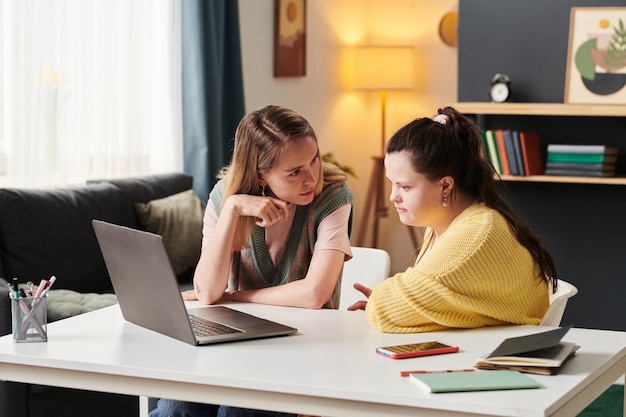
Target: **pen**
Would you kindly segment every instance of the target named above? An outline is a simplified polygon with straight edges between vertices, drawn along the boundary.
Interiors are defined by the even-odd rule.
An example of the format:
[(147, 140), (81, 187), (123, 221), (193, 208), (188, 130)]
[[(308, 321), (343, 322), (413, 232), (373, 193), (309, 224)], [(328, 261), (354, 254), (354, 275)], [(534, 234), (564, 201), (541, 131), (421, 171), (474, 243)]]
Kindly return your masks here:
[(43, 278), (40, 282), (38, 287), (34, 296), (37, 298), (41, 296), (41, 294), (46, 287), (47, 287), (48, 281), (44, 279)]
[(45, 297), (53, 284), (56, 280), (56, 278), (55, 276), (51, 276), (51, 278), (47, 281), (46, 286), (42, 292), (41, 291), (40, 297)]
[(56, 280), (56, 276), (50, 276), (52, 277), (48, 280), (42, 279), (36, 292), (35, 297), (31, 306), (31, 309), (34, 309), (35, 306), (41, 298), (46, 297), (49, 290)]
[(470, 369), (440, 370), (423, 370), (401, 371), (401, 374), (400, 372), (401, 377), (407, 377), (411, 374), (414, 373), (422, 374), (427, 373), (443, 373), (464, 372), (472, 372), (475, 370), (470, 368)]
[(13, 278), (13, 284), (14, 298), (20, 298), (19, 287), (18, 278)]

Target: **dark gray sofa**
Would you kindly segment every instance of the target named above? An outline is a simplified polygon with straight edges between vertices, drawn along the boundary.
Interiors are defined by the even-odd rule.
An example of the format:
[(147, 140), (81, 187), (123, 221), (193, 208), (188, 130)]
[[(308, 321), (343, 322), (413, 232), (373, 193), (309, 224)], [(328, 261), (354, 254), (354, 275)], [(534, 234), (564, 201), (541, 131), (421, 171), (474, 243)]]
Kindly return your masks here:
[[(182, 173), (167, 174), (125, 179), (91, 181), (82, 187), (48, 190), (0, 189), (0, 276), (8, 281), (17, 276), (22, 284), (30, 280), (36, 283), (55, 274), (57, 278), (54, 289), (93, 294), (111, 294), (113, 290), (91, 226), (91, 219), (98, 219), (135, 228), (146, 229), (145, 219), (138, 217), (136, 204), (167, 200), (180, 193), (189, 194), (192, 187), (192, 177)], [(74, 417), (137, 416), (140, 410), (137, 397), (0, 381), (0, 416), (23, 417), (36, 417), (65, 415)], [(10, 306), (7, 288), (0, 288), (0, 336), (11, 333)], [(181, 286), (189, 285), (193, 267), (178, 274)], [(54, 343), (54, 334), (50, 331), (48, 343)], [(194, 244), (199, 248), (200, 243), (195, 235)]]

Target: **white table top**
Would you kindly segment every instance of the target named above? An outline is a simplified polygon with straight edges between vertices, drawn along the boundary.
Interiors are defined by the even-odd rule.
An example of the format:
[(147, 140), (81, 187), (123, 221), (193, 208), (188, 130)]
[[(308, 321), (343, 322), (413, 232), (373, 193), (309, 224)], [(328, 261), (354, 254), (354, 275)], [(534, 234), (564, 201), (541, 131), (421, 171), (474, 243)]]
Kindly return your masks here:
[[(488, 328), (401, 335), (380, 333), (370, 328), (362, 311), (314, 310), (245, 304), (230, 304), (234, 308), (298, 328), (300, 333), (291, 336), (196, 347), (125, 322), (117, 305), (57, 322), (48, 325), (48, 343), (13, 343), (11, 334), (0, 338), (0, 373), (2, 379), (155, 397), (161, 397), (330, 416), (338, 415), (385, 416), (415, 414), (418, 408), (421, 415), (573, 416), (626, 372), (626, 332), (571, 329), (563, 340), (575, 342), (581, 346), (575, 357), (566, 363), (560, 373), (554, 376), (531, 375), (545, 387), (534, 390), (524, 390), (437, 394), (424, 392), (408, 378), (399, 377), (402, 370), (425, 369), (435, 370), (471, 368), (479, 356), (492, 350), (505, 338), (537, 332), (549, 329), (533, 326), (500, 326)], [(438, 340), (460, 346), (460, 353), (400, 360), (393, 360), (377, 355), (374, 349), (379, 346), (430, 340)]]

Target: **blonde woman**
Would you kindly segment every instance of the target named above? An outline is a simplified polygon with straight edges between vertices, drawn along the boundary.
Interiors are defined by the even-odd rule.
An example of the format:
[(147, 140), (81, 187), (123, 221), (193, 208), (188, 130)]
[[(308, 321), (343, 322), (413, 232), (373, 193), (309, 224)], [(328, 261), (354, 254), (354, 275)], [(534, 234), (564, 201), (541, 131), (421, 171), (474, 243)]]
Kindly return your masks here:
[[(194, 289), (183, 293), (184, 298), (210, 304), (226, 301), (237, 301), (308, 308), (337, 308), (339, 300), (340, 276), (344, 261), (351, 258), (349, 235), (353, 196), (345, 182), (346, 176), (337, 166), (322, 163), (315, 133), (309, 123), (294, 111), (278, 106), (268, 106), (247, 114), (237, 127), (232, 163), (222, 171), (221, 178), (210, 194), (204, 219), (202, 253), (194, 275)], [(285, 416), (289, 414), (192, 403), (162, 399), (150, 416), (207, 416), (234, 417)]]

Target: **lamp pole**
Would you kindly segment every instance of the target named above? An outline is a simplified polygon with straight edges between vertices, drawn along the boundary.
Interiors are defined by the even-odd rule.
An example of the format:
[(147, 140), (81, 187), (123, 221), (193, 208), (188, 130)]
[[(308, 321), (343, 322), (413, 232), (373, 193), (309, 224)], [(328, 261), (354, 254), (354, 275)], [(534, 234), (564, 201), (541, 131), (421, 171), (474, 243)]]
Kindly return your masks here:
[[(384, 162), (385, 148), (387, 90), (409, 90), (413, 88), (414, 76), (414, 56), (412, 47), (392, 46), (365, 46), (355, 48), (354, 53), (355, 87), (359, 89), (380, 91), (381, 111), (381, 147), (379, 155), (372, 156), (374, 164), (367, 192), (364, 210), (356, 241), (357, 246), (364, 246), (366, 236), (371, 226), (372, 247), (378, 247), (379, 227), (379, 219), (388, 216), (388, 209), (386, 203)], [(414, 247), (418, 248), (418, 243), (411, 227), (407, 225)]]
[[(387, 95), (385, 91), (381, 91), (381, 155), (372, 157), (374, 164), (371, 175), (366, 198), (365, 208), (359, 229), (359, 234), (357, 240), (357, 246), (362, 246), (364, 245), (368, 223), (371, 219), (372, 241), (372, 247), (378, 247), (379, 225), (380, 218), (388, 217), (388, 208), (386, 204), (384, 159), (385, 151), (386, 109), (386, 101)], [(406, 225), (413, 246), (416, 250), (419, 246), (419, 242), (414, 230), (411, 226)]]
[(372, 157), (374, 163), (367, 192), (365, 211), (362, 218), (357, 241), (357, 246), (363, 246), (365, 238), (368, 222), (371, 218), (372, 242), (372, 247), (378, 247), (379, 218), (388, 217), (388, 210), (385, 201), (385, 186), (384, 164), (386, 119), (386, 101), (387, 95), (386, 91), (381, 91), (380, 95), (381, 99), (381, 154)]

